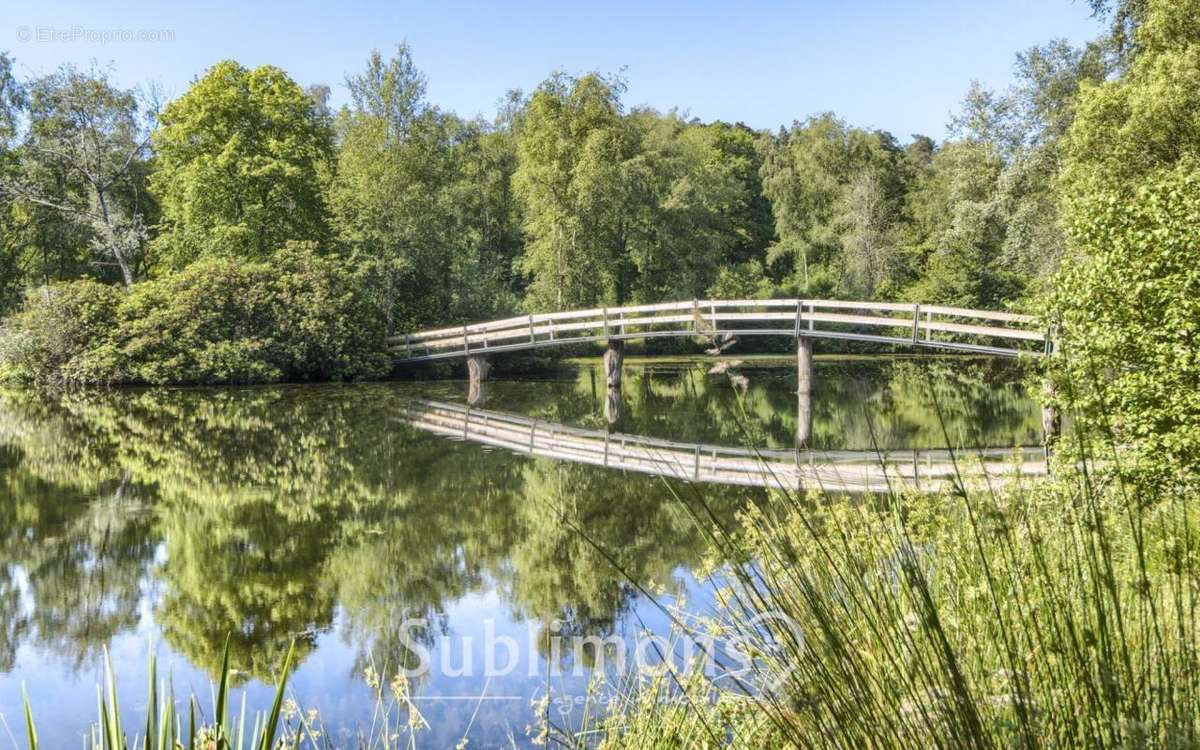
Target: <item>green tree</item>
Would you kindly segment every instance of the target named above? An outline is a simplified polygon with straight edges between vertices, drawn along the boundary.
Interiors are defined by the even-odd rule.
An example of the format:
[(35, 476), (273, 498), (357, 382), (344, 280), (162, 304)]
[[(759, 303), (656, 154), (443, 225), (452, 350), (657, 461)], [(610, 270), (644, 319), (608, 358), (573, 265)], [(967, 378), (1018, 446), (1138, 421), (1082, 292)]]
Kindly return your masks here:
[[(900, 165), (902, 153), (891, 134), (850, 127), (828, 112), (781, 132), (767, 147), (762, 169), (763, 190), (774, 209), (778, 240), (768, 251), (768, 262), (783, 264), (790, 287), (808, 296), (837, 291), (851, 295), (868, 293), (842, 272), (845, 262), (842, 254), (848, 238), (858, 256), (863, 256), (861, 227), (890, 220), (903, 193)], [(859, 180), (857, 198), (850, 195), (855, 180)], [(860, 178), (863, 173), (873, 174), (872, 178)]]
[(162, 207), (161, 233), (153, 245), (157, 260), (177, 270), (202, 257), (227, 256), (262, 260), (291, 240), (324, 241), (329, 235), (323, 190), (332, 160), (332, 130), (319, 105), (283, 71), (270, 65), (248, 70), (232, 60), (218, 63), (164, 109), (153, 139), (157, 165), (150, 184)]
[(720, 131), (685, 121), (674, 112), (663, 115), (651, 110), (637, 110), (626, 118), (627, 126), (635, 133), (638, 151), (625, 168), (629, 188), (624, 244), (636, 299), (647, 302), (700, 297), (715, 281), (721, 266), (740, 256), (753, 229), (745, 227), (752, 188), (745, 183), (746, 164), (720, 146)]
[(930, 168), (915, 184), (908, 198), (908, 207), (913, 223), (908, 229), (912, 261), (921, 271), (907, 294), (918, 301), (973, 307), (995, 307), (1015, 293), (1017, 282), (1000, 261), (1007, 223), (1006, 205), (996, 196), (996, 184), (1004, 167), (1003, 159), (992, 144), (984, 141), (959, 140), (943, 146), (933, 157)]
[(503, 312), (513, 306), (512, 267), (518, 245), (514, 202), (509, 185), (516, 158), (509, 128), (465, 121), (432, 107), (425, 99), (425, 80), (413, 62), (409, 48), (403, 44), (388, 61), (375, 51), (363, 72), (346, 79), (353, 103), (337, 116), (338, 170), (330, 191), (337, 234), (363, 272), (364, 281), (390, 332)]
[(560, 309), (603, 302), (623, 302), (630, 296), (632, 271), (627, 254), (627, 225), (632, 187), (628, 164), (638, 149), (631, 130), (623, 124), (620, 97), (625, 84), (592, 73), (578, 79), (559, 73), (544, 82), (529, 99), (518, 135), (518, 167), (513, 177), (514, 189), (521, 203), (526, 244), (522, 267), (530, 279), (527, 304), (539, 310)]
[(95, 69), (85, 72), (66, 65), (53, 74), (36, 79), (28, 85), (28, 122), (21, 145), (22, 168), (16, 174), (0, 175), (0, 191), (29, 206), (52, 212), (83, 241), (90, 261), (100, 268), (96, 275), (105, 278), (104, 267), (115, 267), (126, 287), (132, 284), (141, 271), (143, 251), (147, 238), (147, 216), (153, 216), (154, 208), (145, 191), (147, 150), (154, 105), (141, 103), (137, 91), (117, 89), (103, 70)]
[[(22, 244), (19, 237), (19, 224), (15, 206), (10, 196), (0, 190), (0, 317), (19, 301), (24, 273), (21, 261)], [(25, 107), (25, 94), (23, 88), (12, 74), (12, 59), (5, 53), (0, 51), (0, 185), (10, 179), (17, 168), (17, 158), (14, 148), (18, 124), (18, 115)]]
[(1124, 467), (1145, 471), (1169, 487), (1195, 479), (1200, 465), (1200, 348), (1196, 340), (1200, 325), (1200, 274), (1197, 270), (1197, 238), (1200, 234), (1200, 76), (1200, 3), (1150, 0), (1136, 35), (1138, 53), (1122, 78), (1084, 87), (1078, 102), (1078, 114), (1065, 142), (1066, 165), (1060, 185), (1071, 258), (1048, 301), (1047, 313), (1061, 321), (1061, 356), (1054, 359), (1062, 396), (1085, 423), (1136, 451)]
[(1075, 117), (1075, 96), (1083, 82), (1103, 79), (1109, 68), (1098, 45), (1076, 48), (1059, 39), (1018, 54), (1015, 66), (1015, 83), (999, 94), (973, 83), (950, 126), (956, 138), (930, 154), (925, 167), (914, 168), (905, 208), (911, 223), (904, 228), (905, 258), (912, 280), (907, 296), (917, 300), (975, 307), (1020, 305), (1044, 286), (1057, 269), (1066, 244), (1059, 220), (1055, 181), (1061, 168), (1061, 138)]

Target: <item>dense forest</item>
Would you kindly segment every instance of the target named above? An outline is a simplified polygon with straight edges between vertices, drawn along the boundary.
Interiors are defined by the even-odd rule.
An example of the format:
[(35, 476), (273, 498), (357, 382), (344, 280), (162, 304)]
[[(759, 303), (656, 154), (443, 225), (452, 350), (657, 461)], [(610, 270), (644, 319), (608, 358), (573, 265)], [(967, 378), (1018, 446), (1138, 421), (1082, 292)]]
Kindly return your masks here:
[(771, 133), (723, 122), (706, 123), (677, 112), (625, 107), (620, 78), (555, 73), (530, 95), (510, 91), (495, 122), (467, 121), (426, 101), (424, 79), (404, 44), (389, 58), (373, 52), (364, 70), (345, 79), (351, 102), (336, 113), (328, 111), (328, 87), (302, 88), (277, 67), (246, 69), (232, 61), (217, 63), (167, 106), (114, 86), (105, 71), (69, 69), (19, 84), (6, 72), (5, 307), (15, 305), (26, 287), (80, 278), (130, 285), (215, 258), (261, 261), (291, 242), (307, 242), (362, 274), (390, 328), (484, 317), (524, 306), (540, 309), (695, 297), (709, 293), (887, 298), (916, 297), (983, 306), (1018, 304), (1056, 264), (1062, 245), (1050, 189), (1073, 97), (1081, 82), (1102, 80), (1110, 66), (1098, 45), (1081, 50), (1058, 40), (1017, 55), (1015, 85), (1003, 93), (972, 86), (952, 124), (954, 139), (942, 143), (918, 134), (905, 143), (887, 132), (858, 128), (824, 112)]
[(265, 380), (378, 374), (387, 367), (378, 345), (383, 335), (423, 325), (463, 322), (519, 311), (692, 298), (798, 296), (933, 302), (996, 309), (1032, 309), (1067, 248), (1058, 186), (1071, 150), (1078, 95), (1123, 74), (1133, 54), (1121, 35), (1140, 6), (1121, 7), (1112, 33), (1080, 50), (1059, 39), (1017, 54), (1012, 85), (1000, 92), (971, 84), (943, 142), (857, 127), (826, 111), (771, 132), (625, 104), (619, 77), (554, 73), (531, 93), (508, 92), (494, 121), (466, 120), (427, 101), (425, 79), (406, 44), (386, 56), (377, 52), (344, 80), (350, 102), (332, 112), (328, 86), (302, 87), (278, 67), (217, 62), (175, 100), (162, 104), (152, 92), (120, 89), (105, 69), (63, 68), (30, 80), (15, 80), (9, 56), (0, 57), (0, 312), (15, 313), (0, 357), (20, 379), (163, 382)]

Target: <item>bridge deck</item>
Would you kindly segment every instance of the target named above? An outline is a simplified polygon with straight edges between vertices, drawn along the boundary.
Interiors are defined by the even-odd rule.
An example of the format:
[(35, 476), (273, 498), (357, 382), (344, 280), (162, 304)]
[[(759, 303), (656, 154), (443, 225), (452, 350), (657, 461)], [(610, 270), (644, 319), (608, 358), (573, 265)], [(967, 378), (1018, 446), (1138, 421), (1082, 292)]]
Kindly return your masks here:
[(389, 338), (389, 345), (400, 361), (415, 362), (601, 341), (673, 337), (721, 338), (759, 336), (814, 337), (1012, 356), (1046, 354), (1052, 349), (1049, 332), (1037, 329), (1033, 317), (1010, 313), (918, 304), (821, 300), (780, 299), (776, 300), (699, 300), (528, 315), (468, 325), (427, 330)]

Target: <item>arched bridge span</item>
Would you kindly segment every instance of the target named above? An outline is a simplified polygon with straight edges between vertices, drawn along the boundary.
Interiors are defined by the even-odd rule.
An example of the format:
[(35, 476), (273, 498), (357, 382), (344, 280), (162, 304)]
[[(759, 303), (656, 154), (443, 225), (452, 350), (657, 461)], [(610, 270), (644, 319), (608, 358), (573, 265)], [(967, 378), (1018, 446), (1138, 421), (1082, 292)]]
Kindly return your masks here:
[(1052, 347), (1049, 331), (1038, 328), (1034, 317), (1012, 313), (920, 304), (832, 300), (776, 299), (768, 300), (698, 300), (525, 315), (500, 320), (426, 330), (391, 337), (388, 344), (401, 362), (418, 362), (602, 341), (612, 344), (626, 340), (665, 337), (702, 337), (717, 340), (755, 336), (779, 336), (803, 339), (826, 338), (1006, 356), (1048, 354)]

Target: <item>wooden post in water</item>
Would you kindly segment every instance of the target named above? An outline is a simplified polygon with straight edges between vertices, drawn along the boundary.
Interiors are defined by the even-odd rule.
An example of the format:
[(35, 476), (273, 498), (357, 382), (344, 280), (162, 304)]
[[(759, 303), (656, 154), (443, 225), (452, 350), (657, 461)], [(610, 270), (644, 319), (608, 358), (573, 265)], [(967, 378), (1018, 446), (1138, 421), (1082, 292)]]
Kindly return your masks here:
[(812, 348), (812, 338), (801, 336), (797, 338), (798, 412), (796, 442), (798, 446), (806, 445), (811, 437), (812, 418), (811, 390), (813, 373)]
[(490, 365), (485, 356), (479, 355), (472, 355), (467, 358), (467, 363), (469, 382), (468, 402), (473, 405), (483, 399), (483, 382), (487, 380), (490, 372)]
[(1045, 445), (1049, 446), (1058, 439), (1061, 429), (1061, 416), (1056, 406), (1051, 402), (1055, 395), (1055, 390), (1051, 381), (1047, 380), (1043, 383), (1042, 394), (1042, 402), (1041, 413), (1043, 433), (1043, 441)]
[(621, 422), (624, 412), (624, 408), (621, 389), (618, 387), (609, 387), (606, 392), (606, 397), (604, 407), (604, 412), (607, 422), (610, 427), (615, 427)]
[(609, 339), (603, 360), (606, 377), (606, 386), (610, 389), (620, 387), (623, 362), (624, 341), (620, 339)]
[(480, 406), (487, 402), (488, 396), (488, 381), (470, 380), (467, 400), (468, 406)]

